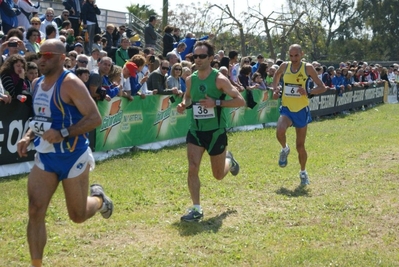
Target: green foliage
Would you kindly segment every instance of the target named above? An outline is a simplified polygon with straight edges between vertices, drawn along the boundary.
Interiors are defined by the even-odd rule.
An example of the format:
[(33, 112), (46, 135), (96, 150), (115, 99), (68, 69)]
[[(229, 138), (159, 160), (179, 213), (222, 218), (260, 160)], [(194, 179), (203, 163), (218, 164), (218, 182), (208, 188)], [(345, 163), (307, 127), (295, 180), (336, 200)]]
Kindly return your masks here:
[[(312, 184), (306, 188), (300, 188), (298, 174), (299, 168), (295, 144), (295, 131), (291, 127), (287, 133), (287, 140), (291, 148), (288, 166), (282, 169), (277, 164), (280, 147), (275, 137), (275, 128), (241, 132), (229, 133), (229, 147), (241, 165), (241, 173), (236, 177), (229, 175), (220, 182), (212, 178), (209, 157), (205, 154), (201, 164), (201, 196), (205, 217), (201, 223), (181, 223), (179, 219), (190, 203), (186, 180), (187, 164), (185, 144), (156, 151), (144, 151), (134, 152), (99, 162), (90, 177), (90, 182), (102, 184), (115, 203), (114, 215), (106, 221), (99, 214), (82, 224), (74, 224), (68, 218), (61, 185), (49, 205), (46, 222), (49, 237), (45, 251), (44, 266), (244, 266), (381, 266), (386, 267), (399, 266), (399, 256), (397, 249), (399, 245), (397, 212), (399, 205), (397, 176), (399, 176), (398, 161), (399, 157), (397, 132), (399, 105), (385, 104), (346, 116), (314, 122), (309, 125), (306, 145), (309, 158), (307, 168)], [(0, 197), (0, 261), (2, 266), (29, 266), (29, 255), (26, 239), (27, 207), (26, 185), (27, 174), (0, 179), (1, 192)]]
[(148, 21), (148, 18), (152, 15), (154, 15), (159, 16), (154, 9), (150, 8), (150, 5), (142, 5), (138, 4), (134, 5), (133, 4), (127, 7), (128, 13), (129, 13), (134, 15), (143, 21)]

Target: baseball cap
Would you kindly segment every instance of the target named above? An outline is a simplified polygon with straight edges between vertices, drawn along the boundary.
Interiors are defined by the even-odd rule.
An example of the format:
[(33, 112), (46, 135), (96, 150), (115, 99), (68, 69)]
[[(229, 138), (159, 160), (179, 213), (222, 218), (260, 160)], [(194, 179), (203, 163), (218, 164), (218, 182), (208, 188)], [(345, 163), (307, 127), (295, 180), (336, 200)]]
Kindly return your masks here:
[(330, 66), (326, 69), (329, 71), (332, 71), (336, 69), (332, 66)]
[(264, 58), (262, 54), (259, 54), (257, 57), (257, 59), (259, 59)]
[(125, 67), (129, 70), (130, 76), (135, 77), (136, 77), (136, 72), (138, 68), (136, 64), (132, 62), (127, 62), (125, 65)]
[(84, 46), (80, 43), (77, 43), (73, 46), (76, 47), (78, 46), (82, 47)]

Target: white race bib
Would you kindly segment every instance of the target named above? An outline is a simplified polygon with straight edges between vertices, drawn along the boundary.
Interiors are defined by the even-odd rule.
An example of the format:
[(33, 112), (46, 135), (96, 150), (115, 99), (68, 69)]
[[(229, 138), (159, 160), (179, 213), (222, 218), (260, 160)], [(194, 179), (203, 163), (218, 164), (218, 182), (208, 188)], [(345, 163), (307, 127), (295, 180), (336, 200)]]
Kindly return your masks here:
[(41, 116), (36, 116), (29, 122), (29, 126), (35, 134), (35, 135), (40, 136), (42, 136), (44, 132), (50, 129), (52, 124), (52, 118)]
[(284, 94), (289, 97), (300, 97), (301, 95), (298, 91), (298, 90), (301, 85), (297, 84), (288, 84), (286, 83), (284, 87)]
[(198, 103), (193, 103), (192, 108), (193, 106), (193, 113), (194, 119), (205, 119), (214, 118), (215, 116), (215, 112), (214, 108), (206, 108), (202, 106)]

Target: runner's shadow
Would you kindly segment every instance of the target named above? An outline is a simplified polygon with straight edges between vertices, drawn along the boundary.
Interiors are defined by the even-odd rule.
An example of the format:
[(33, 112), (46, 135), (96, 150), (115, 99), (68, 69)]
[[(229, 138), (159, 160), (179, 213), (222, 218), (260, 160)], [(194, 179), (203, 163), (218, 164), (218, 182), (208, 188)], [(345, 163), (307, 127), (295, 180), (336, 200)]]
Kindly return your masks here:
[(290, 197), (309, 197), (310, 195), (311, 190), (308, 187), (300, 185), (293, 190), (282, 187), (280, 189), (276, 190), (276, 193), (280, 195), (284, 195)]
[(218, 232), (224, 222), (222, 221), (230, 215), (238, 212), (235, 210), (228, 210), (224, 212), (214, 217), (198, 222), (183, 222), (179, 221), (172, 224), (179, 232), (180, 236), (193, 236), (199, 234), (203, 232), (210, 232), (214, 233)]

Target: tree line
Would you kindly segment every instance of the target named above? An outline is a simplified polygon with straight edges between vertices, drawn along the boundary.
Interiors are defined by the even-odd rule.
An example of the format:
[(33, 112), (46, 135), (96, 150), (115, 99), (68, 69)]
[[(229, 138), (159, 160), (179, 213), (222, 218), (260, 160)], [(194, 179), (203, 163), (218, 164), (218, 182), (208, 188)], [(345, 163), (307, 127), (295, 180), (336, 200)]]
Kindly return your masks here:
[[(213, 32), (216, 36), (213, 41), (217, 49), (232, 50), (238, 50), (242, 56), (255, 55), (261, 53), (268, 57), (273, 58), (287, 59), (288, 48), (291, 43), (298, 43), (303, 47), (308, 61), (318, 60), (329, 61), (359, 60), (368, 61), (378, 60), (387, 61), (399, 61), (399, 0), (287, 0), (285, 5), (281, 7), (281, 11), (267, 11), (267, 5), (259, 6), (248, 6), (246, 10), (237, 13), (228, 5), (220, 5), (209, 3), (197, 6), (181, 3), (173, 7), (164, 6), (163, 14), (167, 14), (167, 19), (163, 16), (163, 22), (158, 26), (161, 33), (166, 24), (181, 28), (181, 33), (192, 32), (198, 37)], [(152, 14), (160, 16), (148, 5), (135, 4), (127, 7), (129, 13), (145, 20)]]

